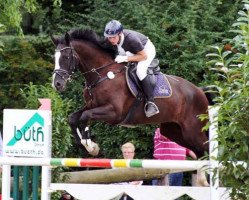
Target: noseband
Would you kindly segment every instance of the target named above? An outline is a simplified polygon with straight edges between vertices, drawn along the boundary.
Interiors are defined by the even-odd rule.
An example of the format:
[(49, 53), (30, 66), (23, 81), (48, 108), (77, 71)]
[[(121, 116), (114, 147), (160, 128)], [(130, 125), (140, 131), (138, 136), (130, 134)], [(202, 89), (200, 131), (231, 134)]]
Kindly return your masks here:
[(61, 49), (56, 49), (55, 52), (61, 52), (67, 49), (70, 49), (73, 56), (73, 58), (74, 59), (70, 60), (69, 70), (61, 69), (56, 69), (53, 71), (53, 75), (54, 73), (62, 78), (65, 82), (70, 81), (68, 82), (72, 81), (72, 77), (78, 65), (78, 59), (75, 53), (75, 52), (74, 48), (70, 47), (65, 47)]

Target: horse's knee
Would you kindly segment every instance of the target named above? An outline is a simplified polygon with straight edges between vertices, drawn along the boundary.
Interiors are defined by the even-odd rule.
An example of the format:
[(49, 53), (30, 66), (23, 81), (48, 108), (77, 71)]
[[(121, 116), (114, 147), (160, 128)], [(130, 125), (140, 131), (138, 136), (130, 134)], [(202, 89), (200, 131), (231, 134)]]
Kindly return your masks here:
[(80, 115), (79, 121), (84, 122), (90, 119), (91, 119), (95, 118), (93, 117), (93, 113), (92, 113), (88, 111), (84, 111), (81, 116)]
[(73, 114), (75, 113), (71, 114), (70, 114), (68, 118), (68, 122), (71, 127), (73, 127), (77, 126), (77, 119), (75, 115)]

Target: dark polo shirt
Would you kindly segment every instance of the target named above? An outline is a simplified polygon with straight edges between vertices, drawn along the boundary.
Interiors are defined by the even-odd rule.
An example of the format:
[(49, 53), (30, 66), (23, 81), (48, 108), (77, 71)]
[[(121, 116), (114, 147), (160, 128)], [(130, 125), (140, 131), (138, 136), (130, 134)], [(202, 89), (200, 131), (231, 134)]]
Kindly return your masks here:
[(122, 45), (122, 48), (126, 51), (128, 51), (134, 54), (137, 54), (138, 52), (143, 50), (148, 40), (148, 38), (144, 35), (138, 32), (132, 30), (124, 29), (123, 31), (124, 37), (124, 41)]

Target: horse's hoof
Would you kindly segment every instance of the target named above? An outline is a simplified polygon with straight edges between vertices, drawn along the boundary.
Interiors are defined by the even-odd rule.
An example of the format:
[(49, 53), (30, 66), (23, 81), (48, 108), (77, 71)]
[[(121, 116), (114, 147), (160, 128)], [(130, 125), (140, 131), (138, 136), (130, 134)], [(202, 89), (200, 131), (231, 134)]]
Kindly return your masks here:
[(89, 139), (85, 140), (87, 139), (82, 139), (81, 142), (82, 146), (83, 145), (90, 155), (95, 156), (97, 156), (99, 153), (100, 148), (99, 148), (98, 144), (93, 142), (93, 141), (90, 140), (92, 139)]
[(97, 143), (92, 142), (93, 144), (93, 150), (90, 152), (88, 153), (93, 156), (97, 156), (99, 153), (100, 149)]

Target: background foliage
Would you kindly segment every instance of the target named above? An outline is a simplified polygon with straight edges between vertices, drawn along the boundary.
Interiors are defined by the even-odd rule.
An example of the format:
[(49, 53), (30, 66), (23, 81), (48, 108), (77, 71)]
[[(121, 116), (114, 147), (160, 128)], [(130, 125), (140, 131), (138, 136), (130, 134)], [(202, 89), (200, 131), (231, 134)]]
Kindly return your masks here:
[(25, 84), (29, 84), (30, 82), (34, 82), (42, 85), (47, 82), (51, 76), (51, 72), (53, 67), (53, 64), (42, 58), (41, 55), (32, 43), (33, 38), (22, 39), (14, 37), (1, 37), (2, 41), (4, 41), (5, 45), (4, 51), (0, 56), (0, 77), (1, 75), (0, 84), (0, 107), (1, 113), (0, 128), (2, 125), (2, 112), (4, 108), (21, 108), (25, 106), (25, 101), (21, 98), (20, 93), (20, 88), (24, 87)]
[[(225, 40), (229, 42), (231, 49), (215, 46), (213, 48), (213, 52), (207, 55), (210, 59), (207, 64), (211, 66), (212, 71), (217, 72), (209, 79), (212, 79), (218, 93), (218, 97), (216, 98), (217, 104), (220, 107), (218, 115), (218, 119), (219, 127), (218, 131), (219, 151), (218, 161), (226, 167), (220, 174), (222, 182), (225, 186), (232, 188), (232, 193), (233, 199), (249, 199), (249, 175), (248, 171), (249, 161), (249, 125), (247, 121), (249, 114), (249, 106), (248, 102), (249, 90), (249, 55), (248, 57), (249, 49), (248, 47), (249, 43), (248, 39), (249, 33), (248, 23), (249, 21), (249, 1), (243, 1), (246, 3), (243, 10), (239, 11), (239, 16), (237, 20), (233, 25), (233, 29), (231, 31), (237, 34), (234, 38)], [(242, 160), (245, 164), (245, 168), (241, 165), (235, 165), (235, 163)]]
[[(59, 94), (54, 92), (50, 85), (53, 66), (52, 56), (54, 48), (49, 38), (49, 34), (61, 35), (74, 28), (92, 28), (101, 36), (105, 25), (110, 19), (118, 19), (124, 24), (125, 28), (135, 29), (149, 36), (157, 48), (157, 55), (160, 60), (162, 70), (167, 73), (177, 75), (187, 79), (198, 85), (216, 85), (219, 94), (218, 103), (221, 107), (219, 115), (220, 128), (219, 132), (220, 154), (219, 160), (227, 166), (227, 170), (221, 176), (224, 185), (233, 187), (233, 194), (234, 199), (244, 198), (248, 193), (248, 174), (242, 169), (231, 166), (228, 161), (244, 160), (248, 162), (248, 126), (246, 122), (248, 114), (248, 34), (248, 12), (240, 0), (212, 0), (208, 1), (202, 0), (183, 0), (165, 1), (151, 0), (147, 1), (137, 0), (119, 0), (115, 1), (91, 0), (62, 1), (58, 0), (48, 1), (21, 1), (17, 4), (11, 0), (7, 5), (6, 1), (0, 1), (0, 106), (1, 110), (0, 127), (2, 126), (2, 109), (7, 108), (38, 108), (38, 103), (37, 99), (43, 97), (52, 98), (53, 118), (53, 153), (55, 157), (88, 157), (87, 152), (77, 149), (67, 124), (67, 114), (83, 106), (82, 95), (82, 86), (85, 80), (79, 75), (75, 81), (68, 86), (68, 90), (64, 93)], [(150, 126), (142, 126), (132, 129), (111, 126), (97, 122), (92, 125), (92, 131), (101, 148), (101, 157), (117, 158), (121, 157), (120, 147), (124, 142), (133, 141), (137, 148), (136, 158), (151, 158), (153, 146), (153, 132), (156, 127)], [(229, 31), (236, 18), (240, 9), (239, 18), (235, 26), (235, 31)], [(15, 33), (24, 34), (26, 39), (17, 37)], [(210, 45), (216, 46), (211, 53)], [(224, 38), (234, 38), (231, 40), (224, 40)]]
[[(0, 19), (0, 31), (9, 31), (13, 33), (17, 33), (21, 35), (23, 34), (23, 30), (21, 26), (21, 25), (23, 21), (23, 16), (28, 14), (35, 13), (40, 6), (39, 2), (36, 0), (27, 0), (23, 1), (13, 0), (2, 0), (0, 3), (0, 14), (1, 12)], [(53, 0), (51, 4), (55, 6), (61, 4), (61, 0)]]
[(239, 6), (241, 6), (240, 1), (229, 0), (223, 1), (209, 0), (211, 1), (199, 0), (195, 1), (191, 0), (163, 1), (141, 1), (137, 0), (127, 1), (119, 0), (114, 2), (109, 0), (108, 1), (96, 0), (84, 11), (70, 13), (70, 16), (61, 11), (61, 15), (66, 19), (62, 21), (61, 19), (52, 25), (58, 33), (63, 34), (74, 27), (91, 28), (95, 30), (99, 35), (103, 35), (103, 30), (106, 23), (112, 19), (117, 19), (121, 21), (125, 28), (137, 30), (147, 35), (155, 45), (157, 49), (157, 55), (160, 60), (160, 65), (164, 72), (181, 76), (197, 84), (203, 80), (203, 75), (206, 70), (204, 57), (207, 52), (207, 45), (214, 44), (218, 42), (222, 42), (222, 38), (231, 34), (228, 32)]

